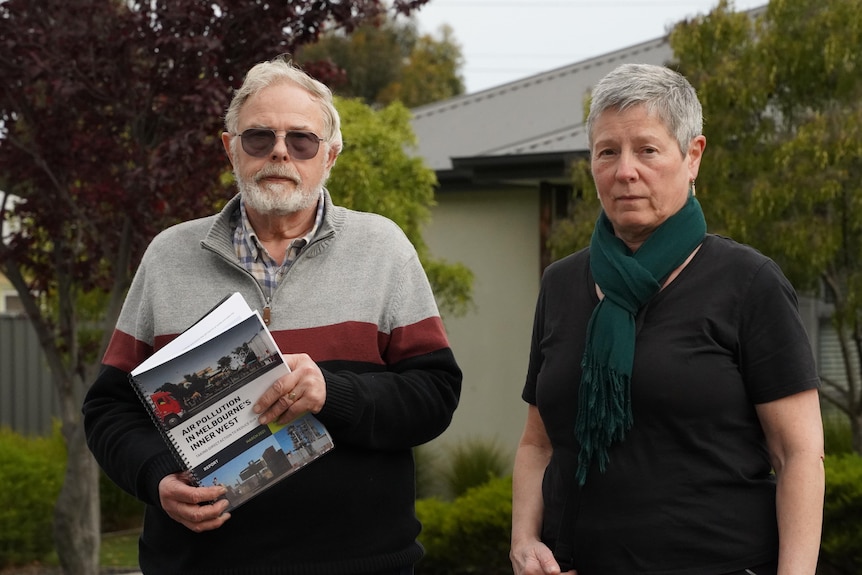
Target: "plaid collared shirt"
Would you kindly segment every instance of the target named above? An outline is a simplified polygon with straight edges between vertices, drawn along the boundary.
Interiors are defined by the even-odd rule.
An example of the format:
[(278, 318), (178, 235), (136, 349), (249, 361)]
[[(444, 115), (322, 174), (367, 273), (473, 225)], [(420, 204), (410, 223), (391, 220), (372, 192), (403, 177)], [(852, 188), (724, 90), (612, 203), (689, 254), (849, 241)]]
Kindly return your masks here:
[(238, 259), (241, 265), (248, 270), (259, 283), (267, 296), (271, 297), (281, 279), (300, 253), (311, 241), (317, 232), (322, 221), (324, 210), (324, 196), (321, 190), (314, 224), (310, 231), (304, 236), (293, 240), (287, 250), (284, 261), (279, 264), (268, 252), (259, 240), (248, 219), (244, 201), (240, 200), (240, 210), (234, 214), (231, 224), (234, 229), (233, 242)]

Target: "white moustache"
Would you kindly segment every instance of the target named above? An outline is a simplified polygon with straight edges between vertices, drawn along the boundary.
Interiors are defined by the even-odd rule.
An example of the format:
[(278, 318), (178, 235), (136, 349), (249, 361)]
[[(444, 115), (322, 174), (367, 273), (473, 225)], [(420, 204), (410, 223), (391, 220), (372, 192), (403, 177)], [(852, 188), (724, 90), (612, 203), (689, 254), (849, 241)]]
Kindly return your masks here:
[(254, 176), (254, 180), (257, 184), (263, 179), (271, 177), (275, 177), (289, 179), (298, 185), (301, 184), (301, 178), (299, 174), (290, 168), (284, 167), (278, 167), (276, 168), (264, 168)]

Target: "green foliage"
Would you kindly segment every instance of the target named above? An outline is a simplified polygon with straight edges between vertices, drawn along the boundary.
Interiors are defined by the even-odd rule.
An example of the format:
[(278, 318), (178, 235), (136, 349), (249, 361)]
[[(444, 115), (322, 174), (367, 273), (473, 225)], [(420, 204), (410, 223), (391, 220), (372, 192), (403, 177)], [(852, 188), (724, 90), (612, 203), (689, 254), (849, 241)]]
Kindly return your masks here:
[(480, 486), (471, 489), (450, 503), (432, 499), (417, 501), (417, 514), (424, 527), (419, 538), (426, 550), (426, 555), (416, 567), (416, 575), (462, 575), (471, 574), (494, 575), (511, 574), (511, 565), (508, 558), (511, 528), (511, 505), (512, 483), (511, 476), (493, 478)]
[[(726, 233), (774, 258), (797, 289), (818, 294), (823, 289), (835, 306), (833, 322), (851, 379), (861, 376), (853, 352), (862, 342), (862, 114), (862, 13), (857, 0), (772, 0), (764, 15), (754, 20), (745, 14), (733, 14), (724, 0), (711, 14), (679, 25), (670, 36), (678, 67), (697, 89), (704, 108), (707, 147), (697, 184), (711, 230)], [(843, 390), (824, 380), (824, 398), (857, 421), (862, 417), (862, 394), (859, 389)], [(854, 444), (855, 451), (862, 452), (862, 445)]]
[(569, 218), (555, 221), (552, 230), (549, 242), (552, 258), (556, 260), (588, 246), (590, 242), (593, 228), (601, 208), (596, 189), (590, 170), (590, 163), (588, 159), (582, 159), (575, 162), (572, 168), (573, 190), (574, 190), (573, 205)]
[(722, 230), (775, 258), (798, 289), (816, 288), (822, 280), (836, 287), (840, 309), (845, 297), (858, 299), (862, 232), (862, 142), (862, 107), (859, 102), (862, 84), (858, 69), (862, 62), (862, 20), (856, 0), (787, 0), (771, 2), (764, 16), (756, 20), (728, 12), (725, 1), (710, 15), (681, 25), (670, 36), (681, 69), (698, 89), (704, 108), (708, 146), (699, 182), (711, 227)]
[(472, 289), (474, 274), (468, 267), (459, 262), (452, 263), (442, 259), (433, 259), (426, 256), (422, 258), (424, 268), (431, 284), (435, 297), (442, 312), (447, 312), (455, 316), (463, 316), (473, 308)]
[(381, 22), (369, 22), (357, 28), (349, 34), (344, 31), (331, 31), (323, 35), (317, 42), (300, 47), (295, 56), (295, 60), (302, 65), (319, 61), (328, 61), (344, 71), (344, 77), (332, 87), (343, 97), (362, 99), (365, 103), (372, 104), (378, 102), (378, 94), (396, 78), (404, 62), (409, 56), (416, 41), (417, 33), (416, 27), (410, 23), (398, 24), (391, 20)]
[(443, 26), (440, 39), (427, 35), (418, 35), (414, 20), (387, 19), (380, 22), (366, 23), (348, 35), (340, 31), (328, 32), (315, 44), (302, 47), (296, 56), (297, 63), (308, 64), (321, 61), (330, 62), (343, 72), (343, 78), (332, 86), (342, 97), (357, 98), (370, 105), (387, 105), (397, 100), (410, 108), (456, 96), (464, 92), (464, 83), (459, 71), (463, 63), (460, 47), (454, 39), (451, 28)]
[(442, 38), (438, 40), (430, 35), (424, 35), (418, 38), (408, 61), (401, 70), (400, 77), (380, 92), (378, 100), (382, 103), (401, 101), (406, 106), (412, 108), (454, 97), (464, 93), (464, 81), (459, 72), (463, 62), (460, 46), (455, 41), (452, 28), (444, 25), (441, 29)]
[(133, 570), (137, 570), (139, 565), (138, 554), (138, 548), (139, 532), (124, 532), (103, 535), (100, 551), (100, 566), (104, 569), (116, 569), (123, 568), (124, 571), (129, 568)]
[(401, 104), (396, 102), (376, 111), (357, 99), (339, 99), (335, 102), (343, 119), (342, 130), (345, 148), (333, 168), (327, 185), (336, 203), (357, 210), (379, 213), (393, 220), (399, 225), (416, 248), (422, 261), (441, 308), (459, 315), (468, 309), (471, 298), (472, 273), (465, 266), (431, 258), (421, 234), (423, 225), (430, 218), (430, 209), (434, 202), (435, 173), (418, 157), (407, 152), (417, 144), (410, 122), (410, 112)]
[[(53, 536), (54, 506), (62, 485), (66, 462), (66, 451), (59, 424), (56, 424), (50, 437), (26, 437), (6, 429), (0, 429), (0, 485), (4, 486), (0, 494), (0, 568), (37, 562), (56, 563)], [(104, 531), (116, 531), (140, 527), (143, 514), (143, 504), (117, 487), (103, 473), (100, 480), (102, 526)]]
[(53, 549), (52, 527), (54, 503), (62, 486), (66, 456), (62, 437), (57, 426), (51, 437), (24, 437), (5, 429), (0, 429), (0, 484), (3, 488), (0, 492), (0, 568), (39, 561)]
[(344, 150), (336, 162), (327, 185), (337, 203), (359, 210), (380, 213), (397, 222), (418, 249), (424, 249), (420, 233), (422, 224), (428, 220), (434, 200), (435, 173), (421, 159), (406, 152), (416, 146), (416, 139), (410, 124), (410, 113), (401, 103), (395, 103), (376, 111), (359, 100), (339, 98), (336, 103), (343, 120), (342, 130), (344, 142)]
[(862, 521), (858, 518), (862, 517), (862, 457), (854, 454), (846, 454), (837, 456), (829, 456), (826, 461), (826, 490), (824, 514), (824, 526), (821, 547), (821, 565), (828, 566), (829, 573), (855, 575), (862, 572)]
[(462, 441), (452, 446), (448, 446), (445, 451), (445, 466), (439, 470), (443, 488), (447, 496), (454, 498), (460, 497), (472, 488), (482, 485), (492, 479), (502, 477), (511, 472), (511, 463), (510, 456), (499, 445), (496, 441), (483, 438), (475, 438)]
[(142, 523), (145, 506), (142, 502), (121, 489), (102, 472), (100, 476), (100, 488), (101, 523), (102, 531), (107, 533), (139, 528)]
[(826, 454), (830, 456), (853, 453), (852, 432), (849, 420), (844, 413), (834, 410), (823, 411), (824, 441)]
[[(100, 573), (122, 573), (139, 571), (138, 548), (138, 543), (140, 535), (140, 530), (130, 530), (126, 531), (102, 534), (99, 558)], [(59, 559), (56, 552), (52, 552), (41, 561), (40, 565), (55, 567), (59, 565)], [(54, 569), (49, 571), (54, 574)], [(32, 575), (37, 575), (35, 571)], [(29, 570), (25, 573), (30, 574)]]
[(434, 497), (440, 493), (438, 471), (440, 459), (439, 454), (436, 450), (427, 445), (422, 445), (414, 448), (413, 452), (415, 472), (416, 498), (421, 499)]

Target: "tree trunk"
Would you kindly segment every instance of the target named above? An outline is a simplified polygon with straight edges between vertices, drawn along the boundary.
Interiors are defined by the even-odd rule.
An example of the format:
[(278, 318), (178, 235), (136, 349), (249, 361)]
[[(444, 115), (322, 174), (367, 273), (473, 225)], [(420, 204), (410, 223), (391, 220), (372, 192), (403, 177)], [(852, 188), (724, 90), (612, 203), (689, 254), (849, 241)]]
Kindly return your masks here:
[(54, 521), (54, 540), (60, 563), (65, 575), (97, 575), (99, 571), (100, 530), (99, 475), (98, 465), (86, 445), (82, 420), (79, 416), (76, 422), (63, 422), (63, 434), (66, 440), (67, 450), (67, 466), (63, 485), (55, 506)]

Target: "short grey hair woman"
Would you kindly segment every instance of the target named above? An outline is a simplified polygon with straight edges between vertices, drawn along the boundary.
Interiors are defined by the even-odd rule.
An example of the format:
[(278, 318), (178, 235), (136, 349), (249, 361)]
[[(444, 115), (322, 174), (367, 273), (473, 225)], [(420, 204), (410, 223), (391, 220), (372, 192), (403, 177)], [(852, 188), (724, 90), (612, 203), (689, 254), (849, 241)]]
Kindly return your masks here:
[(594, 88), (588, 122), (591, 169), (602, 208), (589, 246), (550, 265), (543, 276), (536, 311), (528, 371), (522, 396), (528, 405), (526, 424), (515, 460), (511, 560), (516, 574), (696, 573), (702, 575), (814, 574), (819, 548), (824, 487), (823, 436), (818, 397), (819, 380), (793, 288), (773, 260), (728, 238), (710, 234), (694, 186), (706, 146), (701, 107), (694, 89), (681, 74), (662, 66), (626, 63), (606, 75)]

